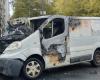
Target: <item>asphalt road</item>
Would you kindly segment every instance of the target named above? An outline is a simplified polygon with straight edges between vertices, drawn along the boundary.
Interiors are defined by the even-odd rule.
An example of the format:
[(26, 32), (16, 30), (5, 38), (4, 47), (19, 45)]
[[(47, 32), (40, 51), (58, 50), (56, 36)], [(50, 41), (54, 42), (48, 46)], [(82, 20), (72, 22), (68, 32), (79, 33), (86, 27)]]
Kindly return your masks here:
[[(36, 79), (39, 80), (100, 80), (100, 67), (96, 68), (92, 67), (91, 64), (87, 63), (83, 63), (79, 64), (70, 66), (63, 67), (54, 69), (44, 71), (40, 78)], [(27, 80), (23, 78), (10, 78), (0, 75), (0, 80)]]

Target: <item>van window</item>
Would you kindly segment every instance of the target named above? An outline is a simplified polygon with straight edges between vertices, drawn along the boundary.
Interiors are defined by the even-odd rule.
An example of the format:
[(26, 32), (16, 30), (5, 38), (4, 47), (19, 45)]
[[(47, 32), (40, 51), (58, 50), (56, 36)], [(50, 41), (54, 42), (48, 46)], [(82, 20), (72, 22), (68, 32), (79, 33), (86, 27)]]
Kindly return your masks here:
[(33, 32), (37, 30), (47, 18), (42, 18), (38, 19), (34, 19), (30, 21), (30, 25), (33, 31)]
[(58, 18), (55, 19), (48, 23), (44, 29), (43, 30), (44, 39), (45, 37), (46, 39), (49, 38), (59, 35), (63, 33), (65, 28), (64, 23), (64, 19)]
[[(79, 19), (81, 20), (74, 19), (77, 21), (74, 21), (70, 24), (72, 25), (68, 25), (70, 26), (69, 30), (70, 28), (70, 36), (73, 37), (87, 36), (91, 36), (92, 29), (91, 28), (91, 21), (89, 20), (85, 20)], [(75, 24), (75, 22), (76, 22), (76, 23)]]
[(47, 26), (46, 24), (46, 26), (43, 30), (43, 34), (44, 38), (47, 38), (45, 39), (53, 37), (52, 36), (52, 25), (53, 23), (51, 21), (50, 24), (49, 22)]

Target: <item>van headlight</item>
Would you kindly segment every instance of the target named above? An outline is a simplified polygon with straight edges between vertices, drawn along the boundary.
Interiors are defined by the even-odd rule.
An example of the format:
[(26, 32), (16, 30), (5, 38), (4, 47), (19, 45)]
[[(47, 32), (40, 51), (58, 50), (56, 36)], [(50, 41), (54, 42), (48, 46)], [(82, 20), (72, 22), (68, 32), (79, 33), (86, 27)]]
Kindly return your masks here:
[(19, 48), (21, 47), (21, 42), (17, 42), (19, 41), (15, 42), (14, 42), (7, 47), (5, 51), (18, 49)]

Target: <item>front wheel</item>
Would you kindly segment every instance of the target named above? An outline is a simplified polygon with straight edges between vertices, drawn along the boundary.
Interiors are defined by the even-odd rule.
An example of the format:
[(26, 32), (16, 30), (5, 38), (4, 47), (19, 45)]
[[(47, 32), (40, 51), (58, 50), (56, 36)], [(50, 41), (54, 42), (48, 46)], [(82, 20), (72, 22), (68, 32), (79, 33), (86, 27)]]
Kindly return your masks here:
[(93, 59), (91, 62), (92, 65), (96, 67), (100, 66), (100, 50), (96, 50), (94, 54)]
[(30, 58), (32, 59), (28, 59), (25, 63), (23, 69), (23, 73), (26, 78), (31, 79), (31, 80), (36, 78), (40, 76), (40, 75), (43, 70), (43, 65), (41, 61), (35, 58)]

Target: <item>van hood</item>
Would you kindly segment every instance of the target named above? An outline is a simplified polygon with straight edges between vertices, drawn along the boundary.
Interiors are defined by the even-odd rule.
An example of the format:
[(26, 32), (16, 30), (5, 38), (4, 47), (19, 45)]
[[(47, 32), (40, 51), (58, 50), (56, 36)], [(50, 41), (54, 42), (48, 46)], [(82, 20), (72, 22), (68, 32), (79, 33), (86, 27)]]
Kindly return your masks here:
[[(37, 31), (36, 31), (28, 37), (24, 39), (21, 41), (20, 40), (21, 46), (19, 49), (11, 50), (6, 51), (8, 50), (6, 50), (2, 53), (5, 53), (1, 55), (0, 58), (20, 58), (21, 56), (19, 55), (22, 55), (26, 57), (26, 58), (30, 56), (30, 55), (37, 54), (42, 55), (41, 50), (40, 37), (40, 33), (38, 29)], [(13, 44), (13, 43), (12, 42), (12, 44)], [(9, 46), (8, 45), (8, 47), (9, 47)]]

